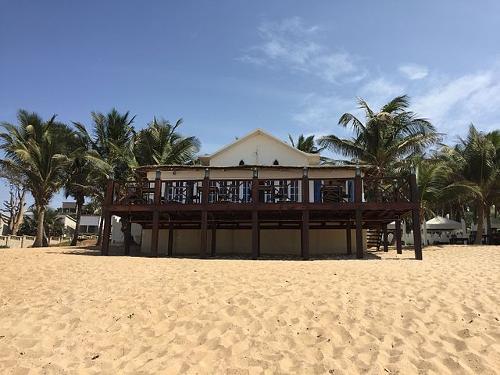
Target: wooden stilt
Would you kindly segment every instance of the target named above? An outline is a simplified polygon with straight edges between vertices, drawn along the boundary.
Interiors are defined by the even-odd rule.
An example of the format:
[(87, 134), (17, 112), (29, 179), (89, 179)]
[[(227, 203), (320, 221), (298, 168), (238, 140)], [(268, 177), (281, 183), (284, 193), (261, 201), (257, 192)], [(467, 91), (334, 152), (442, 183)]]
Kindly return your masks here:
[(251, 216), (252, 224), (252, 254), (251, 252), (252, 259), (257, 259), (260, 255), (260, 230), (259, 215), (257, 210), (257, 206), (259, 202), (259, 193), (258, 170), (254, 168), (253, 173), (252, 186), (251, 190), (252, 200), (253, 207)]
[(208, 233), (208, 214), (206, 210), (201, 211), (201, 231), (200, 252), (200, 257), (202, 258), (206, 258), (207, 256)]
[(416, 179), (416, 175), (412, 173), (409, 178), (411, 194), (411, 200), (414, 205), (412, 212), (413, 231), (414, 243), (415, 257), (418, 261), (423, 259), (422, 250), (421, 234), (420, 227), (421, 223), (420, 214), (420, 202), (419, 198), (418, 187)]
[(111, 215), (109, 212), (105, 211), (104, 216), (104, 225), (101, 243), (101, 255), (109, 255), (109, 247), (111, 228)]
[(395, 222), (395, 230), (396, 246), (397, 254), (402, 254), (402, 239), (401, 222), (400, 218), (397, 218)]
[(158, 252), (159, 230), (159, 213), (156, 209), (153, 213), (152, 226), (151, 248), (151, 250), (150, 254), (153, 258), (158, 256)]
[(309, 259), (309, 215), (309, 210), (304, 210), (302, 213), (301, 237), (301, 257), (305, 260)]
[(216, 223), (217, 222), (213, 221), (211, 227), (211, 257), (215, 257), (216, 255)]
[(364, 254), (363, 249), (363, 236), (362, 231), (363, 227), (362, 216), (362, 210), (360, 209), (356, 209), (356, 258), (361, 259), (359, 258), (363, 258)]
[(260, 255), (260, 230), (259, 226), (260, 226), (258, 218), (258, 212), (254, 210), (253, 212), (252, 210), (252, 259), (257, 259)]
[(361, 175), (359, 169), (357, 169), (355, 178), (354, 183), (354, 200), (357, 205), (355, 212), (356, 238), (356, 258), (363, 258), (363, 235), (362, 228), (363, 230), (362, 211), (361, 207), (362, 201), (362, 182)]
[(173, 246), (174, 226), (172, 221), (169, 222), (168, 242), (167, 254), (169, 257), (173, 256)]
[(346, 254), (349, 255), (353, 254), (352, 253), (352, 247), (351, 228), (351, 224), (350, 220), (348, 220), (346, 226), (346, 244), (347, 250)]
[(384, 224), (383, 227), (383, 250), (384, 252), (388, 252), (388, 235), (387, 224)]
[(122, 218), (122, 220), (126, 220), (124, 233), (123, 232), (124, 238), (124, 254), (126, 255), (130, 255), (131, 234), (131, 225), (129, 216), (124, 218)]

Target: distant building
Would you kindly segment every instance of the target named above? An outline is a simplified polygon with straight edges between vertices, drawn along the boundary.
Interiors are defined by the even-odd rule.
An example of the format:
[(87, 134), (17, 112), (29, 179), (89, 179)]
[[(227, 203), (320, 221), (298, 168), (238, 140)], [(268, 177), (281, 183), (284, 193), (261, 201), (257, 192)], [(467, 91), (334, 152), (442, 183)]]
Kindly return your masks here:
[(76, 213), (76, 206), (77, 208), (76, 202), (62, 202), (61, 211), (64, 214), (72, 214)]
[(0, 214), (0, 235), (7, 235), (9, 231), (8, 223), (9, 221), (9, 217), (3, 214)]

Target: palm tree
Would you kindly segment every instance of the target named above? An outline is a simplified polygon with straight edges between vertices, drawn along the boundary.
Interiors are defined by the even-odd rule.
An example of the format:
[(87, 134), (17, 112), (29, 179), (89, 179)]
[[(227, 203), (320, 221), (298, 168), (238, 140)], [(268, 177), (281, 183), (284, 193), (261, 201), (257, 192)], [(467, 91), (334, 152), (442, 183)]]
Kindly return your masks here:
[(487, 212), (489, 217), (489, 210), (492, 203), (498, 200), (500, 193), (500, 170), (497, 160), (497, 152), (495, 144), (491, 140), (492, 136), (479, 132), (471, 123), (467, 137), (464, 139), (460, 138), (459, 143), (454, 147), (444, 147), (443, 154), (443, 159), (447, 161), (455, 172), (453, 176), (454, 181), (452, 186), (460, 186), (462, 189), (462, 196), (468, 197), (475, 207), (476, 211), (477, 235), (476, 233), (475, 244), (481, 244), (484, 227), (484, 217)]
[(66, 154), (66, 144), (70, 131), (66, 125), (55, 121), (55, 115), (47, 121), (43, 121), (41, 117), (35, 113), (30, 113), (21, 109), (18, 113), (18, 125), (2, 123), (4, 130), (0, 135), (0, 148), (5, 152), (6, 158), (0, 161), (4, 166), (25, 177), (27, 187), (34, 199), (36, 208), (37, 226), (36, 238), (33, 247), (44, 246), (44, 217), (47, 206), (52, 197), (64, 184), (66, 167), (71, 163)]
[(173, 125), (166, 120), (162, 119), (158, 120), (155, 118), (149, 123), (147, 127), (139, 132), (137, 136), (133, 151), (138, 165), (182, 164), (190, 164), (194, 163), (196, 155), (200, 148), (200, 142), (195, 136), (185, 137), (176, 131), (182, 123), (182, 119), (180, 119)]
[(84, 126), (78, 123), (73, 123), (76, 128), (70, 141), (71, 147), (71, 163), (67, 180), (65, 186), (65, 193), (66, 197), (70, 195), (76, 200), (76, 226), (70, 246), (76, 246), (79, 234), (80, 223), (83, 205), (85, 201), (85, 197), (93, 196), (99, 193), (95, 185), (95, 181), (106, 179), (110, 171), (110, 166), (105, 161), (101, 159), (97, 151), (92, 149), (92, 141), (90, 136)]
[[(119, 181), (127, 180), (132, 174), (132, 169), (127, 160), (123, 160), (122, 156), (123, 150), (132, 149), (135, 135), (133, 124), (135, 116), (131, 117), (128, 111), (122, 114), (114, 108), (106, 114), (99, 112), (91, 112), (92, 123), (92, 134), (90, 141), (92, 150), (94, 150), (99, 159), (107, 163), (109, 171), (108, 174), (99, 173), (93, 177), (94, 184), (90, 196), (102, 206), (104, 203), (104, 197), (107, 184), (107, 179), (111, 177)], [(85, 129), (84, 125), (80, 123), (74, 123), (77, 129)], [(101, 239), (102, 225), (100, 228), (97, 243), (99, 246)], [(101, 217), (101, 223), (104, 218)]]
[(289, 140), (292, 147), (296, 148), (301, 151), (314, 154), (320, 153), (324, 148), (325, 147), (321, 147), (319, 149), (316, 145), (314, 137), (316, 136), (312, 135), (305, 137), (302, 133), (297, 139), (297, 141), (294, 141), (293, 137), (289, 134)]
[(405, 164), (405, 159), (422, 153), (425, 148), (439, 140), (439, 136), (434, 127), (428, 120), (419, 117), (414, 113), (408, 110), (409, 106), (409, 96), (403, 95), (395, 98), (383, 106), (379, 112), (374, 112), (363, 99), (359, 99), (359, 108), (365, 112), (365, 123), (361, 122), (355, 115), (348, 113), (343, 114), (339, 120), (339, 125), (345, 127), (350, 126), (354, 132), (354, 137), (345, 140), (334, 135), (329, 135), (319, 138), (319, 146), (325, 147), (369, 166), (366, 174), (375, 177), (383, 177), (388, 171), (401, 168)]

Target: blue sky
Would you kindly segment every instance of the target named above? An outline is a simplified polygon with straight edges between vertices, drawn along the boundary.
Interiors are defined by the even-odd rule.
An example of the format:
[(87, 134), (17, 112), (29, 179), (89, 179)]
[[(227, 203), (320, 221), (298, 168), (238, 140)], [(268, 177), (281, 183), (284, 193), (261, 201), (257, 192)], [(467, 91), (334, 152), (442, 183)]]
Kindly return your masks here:
[[(257, 127), (261, 127), (282, 138), (289, 134), (349, 134), (336, 123), (343, 112), (356, 110), (356, 97), (363, 97), (376, 108), (391, 97), (404, 93), (411, 95), (414, 110), (428, 118), (452, 140), (465, 132), (470, 122), (485, 131), (500, 128), (500, 20), (500, 2), (451, 0), (433, 1), (239, 1), (44, 1), (0, 0), (0, 121), (14, 122), (19, 107), (35, 111), (46, 117), (56, 113), (62, 122), (79, 121), (89, 124), (89, 111), (107, 111), (113, 107), (136, 114), (136, 127), (141, 128), (155, 116), (173, 120), (184, 118), (183, 133), (201, 138), (203, 152), (210, 152)], [(6, 193), (2, 188), (0, 199), (5, 199)]]

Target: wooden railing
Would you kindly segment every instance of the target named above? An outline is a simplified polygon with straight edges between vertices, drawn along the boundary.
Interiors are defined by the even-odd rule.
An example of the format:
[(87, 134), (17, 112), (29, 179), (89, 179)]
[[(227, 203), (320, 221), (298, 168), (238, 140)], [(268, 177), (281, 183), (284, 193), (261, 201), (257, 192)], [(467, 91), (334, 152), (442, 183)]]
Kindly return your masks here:
[[(262, 204), (293, 203), (328, 204), (335, 203), (383, 203), (412, 202), (410, 178), (390, 177), (378, 178), (357, 176), (352, 178), (322, 178), (262, 179), (258, 178), (248, 179), (217, 179), (177, 180), (131, 181), (121, 185), (116, 182), (110, 181), (112, 194), (111, 205), (152, 205), (156, 202), (161, 205), (165, 204), (180, 205), (223, 204), (245, 204), (258, 203)], [(159, 194), (158, 200), (155, 199), (155, 194)]]

